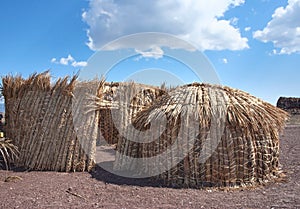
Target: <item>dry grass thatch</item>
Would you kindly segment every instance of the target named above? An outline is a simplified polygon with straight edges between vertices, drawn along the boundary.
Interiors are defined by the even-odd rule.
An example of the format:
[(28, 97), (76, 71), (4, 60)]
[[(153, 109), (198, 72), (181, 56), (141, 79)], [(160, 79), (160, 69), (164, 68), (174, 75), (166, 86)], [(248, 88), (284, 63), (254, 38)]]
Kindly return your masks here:
[[(19, 166), (24, 166), (29, 169), (36, 170), (71, 171), (80, 171), (89, 170), (93, 167), (95, 160), (95, 154), (96, 140), (101, 134), (109, 144), (117, 143), (122, 134), (122, 130), (126, 125), (131, 123), (131, 119), (136, 115), (136, 113), (152, 103), (158, 97), (162, 95), (165, 91), (155, 87), (138, 84), (132, 82), (124, 83), (108, 83), (103, 80), (105, 79), (86, 82), (77, 82), (75, 76), (70, 80), (66, 77), (55, 82), (55, 84), (51, 85), (49, 73), (35, 74), (26, 79), (19, 77), (7, 76), (3, 78), (3, 94), (5, 98), (6, 116), (6, 135), (11, 138), (18, 147), (20, 151), (20, 157), (15, 163)], [(128, 102), (126, 99), (132, 99)]]
[(0, 159), (1, 157), (3, 161), (6, 168), (6, 169), (10, 169), (9, 168), (10, 163), (14, 161), (18, 158), (18, 153), (19, 155), (18, 149), (12, 142), (12, 141), (6, 138), (0, 138)]
[(159, 97), (166, 93), (166, 90), (157, 87), (140, 84), (132, 82), (127, 82), (122, 83), (118, 82), (114, 82), (110, 83), (102, 81), (98, 90), (98, 102), (95, 108), (97, 110), (99, 110), (99, 126), (100, 132), (102, 136), (108, 144), (115, 144), (119, 141), (117, 140), (122, 137), (122, 130), (130, 124), (132, 123), (132, 118), (134, 118), (138, 112), (142, 110), (150, 105)]
[[(74, 108), (72, 108), (76, 81), (76, 76), (69, 81), (67, 77), (56, 81), (52, 86), (50, 82), (50, 75), (46, 71), (45, 73), (32, 75), (28, 79), (24, 79), (19, 76), (15, 77), (7, 76), (3, 78), (3, 94), (5, 98), (6, 134), (19, 149), (20, 155), (15, 163), (20, 166), (24, 166), (29, 169), (36, 170), (71, 171), (75, 170), (82, 171), (91, 169), (93, 165), (93, 160), (88, 156), (92, 156), (89, 151), (93, 150), (92, 146), (95, 146), (93, 140), (83, 140), (78, 138), (74, 126), (73, 118)], [(77, 88), (77, 92), (83, 89), (87, 89), (88, 84), (83, 84)], [(79, 131), (83, 132), (90, 127), (87, 122), (86, 127)], [(88, 116), (80, 120), (84, 122), (85, 119), (90, 119)], [(76, 98), (76, 101), (82, 101), (82, 98)]]
[(277, 177), (279, 170), (279, 133), (282, 129), (288, 116), (287, 113), (244, 92), (226, 87), (222, 87), (196, 83), (176, 88), (156, 101), (146, 109), (138, 113), (133, 124), (140, 130), (133, 133), (128, 133), (126, 137), (121, 138), (118, 145), (118, 153), (114, 167), (118, 170), (127, 170), (141, 176), (151, 176), (156, 175), (158, 179), (163, 179), (167, 184), (175, 186), (199, 187), (204, 186), (229, 186), (262, 183)]

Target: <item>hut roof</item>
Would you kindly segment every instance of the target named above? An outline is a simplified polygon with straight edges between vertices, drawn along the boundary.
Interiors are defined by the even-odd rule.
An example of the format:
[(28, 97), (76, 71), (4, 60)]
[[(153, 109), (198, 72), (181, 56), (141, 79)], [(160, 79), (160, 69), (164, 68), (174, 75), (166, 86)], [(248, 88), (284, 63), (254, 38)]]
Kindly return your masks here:
[(195, 118), (199, 118), (201, 120), (210, 120), (209, 118), (214, 115), (212, 106), (222, 104), (224, 110), (226, 110), (226, 121), (233, 125), (238, 126), (250, 131), (255, 131), (263, 129), (267, 132), (280, 130), (284, 128), (285, 123), (288, 118), (289, 114), (281, 109), (274, 106), (241, 90), (225, 87), (207, 84), (195, 83), (190, 84), (178, 87), (154, 102), (154, 104), (147, 109), (140, 113), (136, 119), (136, 123), (146, 125), (154, 119), (163, 118), (165, 114), (177, 117), (184, 112), (187, 113), (187, 110), (194, 110), (189, 112), (194, 114)]

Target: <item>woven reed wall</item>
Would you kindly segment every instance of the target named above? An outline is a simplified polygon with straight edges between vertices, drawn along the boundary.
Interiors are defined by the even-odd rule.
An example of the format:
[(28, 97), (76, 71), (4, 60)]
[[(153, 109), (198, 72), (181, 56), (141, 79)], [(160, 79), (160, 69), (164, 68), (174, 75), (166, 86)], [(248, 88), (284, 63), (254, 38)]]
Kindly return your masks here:
[[(151, 104), (158, 97), (166, 92), (158, 88), (141, 84), (137, 84), (132, 82), (126, 83), (108, 83), (104, 81), (76, 82), (76, 76), (69, 83), (67, 78), (60, 79), (52, 86), (50, 82), (50, 75), (47, 73), (37, 74), (33, 75), (27, 79), (9, 76), (3, 78), (3, 94), (5, 98), (7, 133), (7, 137), (13, 139), (14, 144), (19, 148), (20, 152), (19, 158), (14, 164), (34, 170), (69, 171), (82, 171), (89, 170), (94, 166), (96, 146), (96, 139), (99, 145), (103, 143), (100, 139), (105, 139), (106, 143), (115, 145), (122, 136), (118, 132), (126, 129), (127, 125), (131, 123), (136, 113)], [(116, 127), (115, 118), (119, 122)], [(132, 99), (128, 102), (126, 99)]]
[[(127, 126), (132, 123), (132, 119), (135, 117), (138, 112), (145, 108), (149, 106), (159, 97), (165, 94), (166, 90), (151, 86), (130, 82), (118, 83), (120, 82), (110, 83), (104, 82), (99, 89), (98, 93), (98, 97), (99, 101), (97, 109), (99, 110), (99, 126), (100, 132), (102, 136), (108, 144), (114, 144), (118, 143), (119, 139), (123, 137), (121, 132), (119, 131), (124, 132)], [(97, 144), (102, 144), (99, 140)], [(97, 138), (100, 140), (100, 137)]]
[[(260, 184), (275, 179), (279, 171), (279, 133), (288, 117), (287, 113), (244, 92), (226, 87), (213, 86), (202, 84), (192, 84), (175, 89), (159, 99), (147, 109), (139, 113), (134, 122), (141, 133), (134, 135), (133, 141), (124, 137), (119, 141), (118, 152), (120, 153), (116, 159), (114, 167), (117, 170), (126, 171), (139, 175), (151, 175), (157, 173), (162, 173), (154, 178), (165, 180), (165, 184), (180, 187), (227, 186)], [(161, 133), (156, 139), (157, 134), (152, 131), (146, 138), (146, 142), (136, 142), (150, 126), (155, 126), (154, 130)], [(163, 128), (157, 121), (163, 121), (163, 117), (166, 117), (166, 124)], [(214, 128), (222, 128), (221, 135), (215, 134), (219, 131), (211, 130)], [(215, 145), (214, 137), (221, 137)], [(162, 157), (153, 158), (163, 153), (168, 153)], [(182, 133), (181, 140), (176, 140)], [(222, 124), (212, 125), (214, 123), (223, 123), (223, 129)], [(170, 169), (164, 169), (169, 165)], [(182, 127), (181, 121), (185, 123)]]
[[(74, 128), (73, 117), (73, 110), (77, 108), (85, 100), (85, 93), (89, 91), (89, 83), (81, 84), (77, 89), (77, 95), (83, 95), (76, 98), (76, 106), (72, 108), (72, 100), (76, 77), (73, 77), (69, 83), (67, 78), (60, 79), (53, 85), (50, 84), (50, 76), (47, 72), (42, 74), (34, 75), (26, 79), (19, 77), (8, 76), (3, 78), (3, 94), (5, 98), (6, 118), (6, 134), (8, 138), (12, 139), (14, 143), (19, 149), (20, 155), (15, 164), (19, 166), (23, 166), (29, 169), (36, 170), (65, 171), (84, 171), (89, 170), (94, 166), (94, 161), (93, 157), (96, 144), (92, 138), (80, 139), (78, 138)], [(84, 116), (81, 119), (85, 126), (80, 128), (80, 132), (93, 135), (97, 130), (97, 126), (91, 126), (92, 123), (97, 124), (98, 118), (94, 116), (92, 117)], [(91, 118), (95, 120), (91, 122)]]

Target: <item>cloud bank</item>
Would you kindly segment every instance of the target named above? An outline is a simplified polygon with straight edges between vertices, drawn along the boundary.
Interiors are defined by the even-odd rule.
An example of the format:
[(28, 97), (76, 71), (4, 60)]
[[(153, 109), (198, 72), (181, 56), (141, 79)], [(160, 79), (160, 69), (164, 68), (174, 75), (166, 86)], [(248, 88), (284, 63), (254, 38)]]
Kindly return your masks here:
[[(89, 41), (87, 43), (91, 50), (99, 50), (106, 44), (111, 41), (126, 35), (144, 32), (158, 32), (171, 34), (190, 42), (201, 50), (240, 50), (248, 48), (248, 38), (242, 37), (239, 28), (235, 25), (237, 19), (227, 20), (223, 18), (225, 12), (244, 3), (244, 0), (212, 0), (208, 1), (196, 0), (153, 0), (149, 1), (127, 0), (90, 0), (89, 8), (82, 14), (83, 21), (87, 23), (88, 27), (87, 33)], [(155, 46), (149, 46), (149, 48), (160, 54), (160, 49)]]
[(261, 41), (266, 43), (268, 42), (272, 42), (276, 48), (279, 48), (279, 51), (273, 49), (273, 53), (278, 54), (285, 54), (300, 53), (300, 0), (288, 0), (288, 4), (285, 8), (281, 7), (277, 8), (272, 16), (272, 19), (263, 30), (259, 30), (254, 32), (253, 37)]

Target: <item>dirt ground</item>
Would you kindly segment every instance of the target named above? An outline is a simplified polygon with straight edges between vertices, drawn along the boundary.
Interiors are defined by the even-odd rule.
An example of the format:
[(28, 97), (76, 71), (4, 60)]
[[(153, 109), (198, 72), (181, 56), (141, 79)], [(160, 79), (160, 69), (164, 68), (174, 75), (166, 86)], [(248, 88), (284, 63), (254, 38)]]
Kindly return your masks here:
[(300, 122), (297, 126), (295, 123), (300, 121), (300, 117), (293, 120), (293, 124), (288, 125), (281, 136), (281, 163), (287, 180), (255, 188), (225, 189), (208, 188), (202, 189), (185, 189), (163, 188), (150, 182), (149, 180), (141, 180), (127, 179), (112, 175), (98, 168), (94, 171), (90, 173), (69, 173), (47, 172), (7, 171), (0, 170), (0, 208), (300, 208)]

